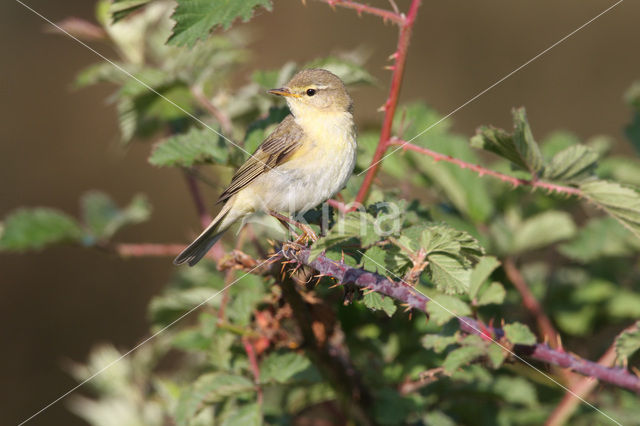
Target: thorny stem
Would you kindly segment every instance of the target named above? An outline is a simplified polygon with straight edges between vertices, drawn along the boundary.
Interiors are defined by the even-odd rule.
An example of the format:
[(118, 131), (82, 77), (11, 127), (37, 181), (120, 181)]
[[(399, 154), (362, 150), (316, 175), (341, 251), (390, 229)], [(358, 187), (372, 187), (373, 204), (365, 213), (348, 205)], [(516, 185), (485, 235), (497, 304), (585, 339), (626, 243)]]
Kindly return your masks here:
[[(565, 424), (580, 404), (582, 399), (584, 399), (594, 390), (598, 383), (598, 381), (592, 377), (583, 377), (572, 385), (569, 392), (566, 393), (562, 400), (550, 415), (546, 421), (544, 426), (559, 426)], [(604, 367), (610, 367), (614, 364), (616, 357), (616, 346), (614, 342), (607, 350), (598, 361), (598, 364)], [(632, 330), (636, 327), (635, 324), (622, 331), (622, 333)]]
[(385, 114), (378, 144), (367, 173), (355, 199), (356, 203), (363, 203), (367, 196), (369, 190), (380, 167), (380, 163), (386, 151), (390, 145), (390, 141), (393, 121), (402, 83), (408, 48), (413, 27), (421, 0), (412, 0), (408, 13), (404, 21), (400, 27), (400, 32), (396, 51), (392, 56), (394, 60), (394, 64), (391, 68), (393, 71), (389, 95), (383, 107)]
[(390, 141), (390, 145), (396, 145), (401, 146), (404, 150), (408, 150), (420, 153), (431, 157), (436, 161), (445, 161), (456, 165), (464, 169), (468, 169), (477, 173), (481, 177), (485, 175), (491, 176), (511, 184), (515, 187), (521, 186), (529, 186), (535, 188), (545, 189), (550, 192), (554, 192), (563, 193), (568, 195), (582, 197), (583, 195), (582, 191), (577, 188), (555, 184), (538, 180), (528, 180), (518, 178), (488, 169), (476, 164), (466, 162), (462, 160), (419, 146), (395, 138)]
[[(309, 250), (295, 250), (285, 249), (282, 254), (286, 258), (311, 267), (320, 273), (336, 278), (342, 284), (348, 283), (389, 296), (411, 308), (426, 312), (426, 307), (429, 300), (426, 296), (416, 292), (412, 287), (399, 282), (392, 281), (380, 275), (360, 269), (353, 268), (320, 255), (316, 260), (309, 261)], [(512, 350), (516, 355), (558, 366), (583, 375), (593, 377), (601, 381), (605, 382), (640, 393), (640, 378), (623, 368), (610, 368), (591, 361), (585, 360), (566, 352), (555, 350), (543, 343), (532, 345), (514, 345)], [(476, 320), (468, 317), (458, 317), (460, 329), (466, 333), (479, 335), (486, 338), (489, 332), (493, 339), (505, 342), (503, 329), (487, 326)]]
[[(355, 10), (360, 15), (363, 13), (369, 14), (381, 17), (385, 22), (390, 21), (398, 25), (402, 25), (406, 22), (406, 18), (400, 13), (363, 4), (355, 1), (347, 0), (316, 0), (325, 3), (334, 8), (338, 6)], [(303, 0), (304, 4), (305, 0)]]
[(507, 277), (521, 295), (525, 308), (534, 316), (544, 340), (548, 341), (551, 347), (555, 349), (561, 348), (561, 344), (558, 333), (553, 326), (549, 318), (536, 298), (531, 291), (524, 278), (511, 258), (506, 258), (503, 262), (503, 266)]

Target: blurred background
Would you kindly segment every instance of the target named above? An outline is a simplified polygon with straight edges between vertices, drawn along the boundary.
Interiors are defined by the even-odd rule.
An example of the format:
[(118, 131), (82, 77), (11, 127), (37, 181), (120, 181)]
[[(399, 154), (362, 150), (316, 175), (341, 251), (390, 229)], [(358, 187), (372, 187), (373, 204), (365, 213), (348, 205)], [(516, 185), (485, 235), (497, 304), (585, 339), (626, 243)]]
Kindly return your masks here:
[[(114, 108), (104, 101), (114, 89), (106, 85), (77, 91), (70, 87), (77, 71), (100, 59), (66, 36), (47, 34), (45, 22), (14, 0), (0, 2), (0, 218), (20, 206), (51, 206), (77, 216), (79, 195), (90, 189), (102, 189), (124, 205), (138, 192), (146, 193), (155, 209), (151, 221), (125, 230), (116, 239), (128, 242), (186, 242), (200, 227), (179, 170), (152, 168), (146, 161), (151, 145), (142, 143), (120, 148)], [(0, 380), (6, 393), (0, 400), (0, 424), (17, 424), (77, 384), (64, 372), (69, 360), (84, 361), (91, 346), (107, 341), (126, 351), (149, 334), (145, 308), (150, 297), (161, 289), (174, 268), (169, 259), (122, 260), (101, 252), (60, 246), (36, 254), (0, 256), (0, 321), (1, 327)], [(447, 114), (613, 4), (602, 0), (532, 1), (487, 0), (483, 1), (423, 0), (409, 53), (401, 101), (424, 99), (442, 114)], [(629, 149), (621, 130), (631, 117), (621, 95), (640, 76), (640, 40), (637, 21), (640, 3), (627, 0), (454, 115), (454, 130), (470, 136), (480, 124), (511, 127), (511, 107), (525, 105), (535, 134), (539, 139), (553, 130), (566, 129), (584, 138), (603, 133), (615, 138), (618, 152)], [(356, 119), (362, 128), (383, 118), (376, 110), (385, 100), (390, 73), (383, 69), (395, 48), (397, 30), (373, 17), (359, 17), (351, 10), (330, 8), (314, 1), (275, 0), (273, 13), (263, 11), (245, 27), (253, 33), (253, 59), (236, 78), (245, 83), (255, 69), (278, 68), (291, 59), (300, 63), (336, 52), (360, 48), (372, 52), (367, 67), (382, 85), (355, 90)], [(93, 21), (94, 2), (85, 0), (27, 0), (27, 4), (55, 22), (72, 15)], [(84, 424), (66, 410), (64, 399), (31, 421), (35, 425)], [(114, 54), (98, 43), (94, 47), (107, 56)], [(388, 7), (388, 1), (368, 0), (370, 4)], [(396, 0), (399, 8), (407, 10), (408, 0)], [(207, 196), (212, 202), (217, 194), (207, 188)]]

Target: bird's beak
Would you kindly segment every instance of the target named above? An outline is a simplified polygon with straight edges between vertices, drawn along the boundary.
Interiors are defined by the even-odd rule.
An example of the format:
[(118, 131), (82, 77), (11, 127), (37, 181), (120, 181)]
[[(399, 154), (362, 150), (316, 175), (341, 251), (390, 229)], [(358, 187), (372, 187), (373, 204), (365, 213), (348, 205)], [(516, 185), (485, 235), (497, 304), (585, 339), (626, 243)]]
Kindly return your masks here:
[(284, 87), (282, 88), (268, 90), (268, 93), (281, 96), (288, 97), (302, 97), (299, 95), (291, 92), (289, 88)]

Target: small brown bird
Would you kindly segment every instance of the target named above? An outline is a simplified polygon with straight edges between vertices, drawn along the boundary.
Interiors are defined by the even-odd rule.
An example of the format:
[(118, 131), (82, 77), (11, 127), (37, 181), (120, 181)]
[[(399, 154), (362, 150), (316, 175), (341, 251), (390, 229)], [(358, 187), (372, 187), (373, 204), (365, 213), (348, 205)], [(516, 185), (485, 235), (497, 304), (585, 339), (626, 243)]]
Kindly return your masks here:
[(236, 172), (228, 188), (219, 197), (218, 203), (224, 203), (220, 212), (198, 238), (193, 242), (174, 260), (175, 264), (189, 263), (192, 267), (205, 255), (231, 225), (245, 216), (259, 210), (270, 212), (304, 213), (332, 197), (344, 187), (354, 168), (356, 155), (356, 131), (352, 113), (352, 101), (341, 79), (325, 69), (308, 69), (299, 72), (282, 88), (269, 90), (269, 93), (285, 97), (291, 112), (263, 142), (254, 153)]

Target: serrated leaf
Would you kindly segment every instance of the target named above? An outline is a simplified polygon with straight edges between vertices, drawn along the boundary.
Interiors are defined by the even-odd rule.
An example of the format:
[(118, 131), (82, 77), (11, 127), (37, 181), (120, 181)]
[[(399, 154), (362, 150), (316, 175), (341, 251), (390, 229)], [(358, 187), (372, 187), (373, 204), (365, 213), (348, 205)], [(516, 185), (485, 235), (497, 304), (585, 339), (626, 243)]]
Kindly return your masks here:
[(513, 243), (510, 251), (513, 253), (519, 253), (544, 247), (559, 241), (572, 238), (576, 231), (576, 227), (571, 217), (568, 213), (556, 211), (548, 211), (529, 218), (521, 224), (513, 235)]
[(394, 314), (397, 308), (393, 300), (389, 297), (384, 297), (378, 293), (374, 292), (369, 292), (363, 296), (363, 302), (369, 309), (374, 310), (382, 310), (390, 317)]
[(526, 115), (524, 108), (519, 108), (512, 111), (514, 122), (514, 131), (510, 134), (503, 130), (490, 127), (483, 127), (479, 128), (476, 134), (471, 140), (471, 145), (476, 148), (480, 148), (494, 153), (511, 161), (514, 165), (535, 175), (543, 166), (542, 156), (539, 148), (533, 137)]
[(589, 200), (598, 205), (638, 237), (640, 238), (640, 193), (636, 190), (613, 182), (598, 180), (580, 185), (580, 189)]
[(348, 213), (344, 216), (338, 218), (337, 222), (329, 231), (325, 236), (319, 238), (313, 245), (310, 252), (309, 261), (313, 260), (324, 251), (339, 245), (353, 238), (360, 240), (362, 248), (370, 246), (382, 238), (378, 222), (376, 222), (376, 218), (367, 212), (357, 211)]
[(177, 0), (178, 5), (171, 18), (177, 23), (167, 43), (178, 45), (186, 45), (191, 47), (200, 39), (204, 39), (216, 28), (228, 29), (237, 18), (247, 22), (252, 17), (256, 8), (262, 7), (270, 11), (272, 7), (271, 0)]
[(501, 264), (494, 256), (485, 256), (480, 259), (471, 272), (470, 281), (469, 296), (472, 300), (475, 298), (481, 285), (486, 281), (494, 270)]
[(478, 306), (482, 306), (490, 304), (502, 304), (506, 295), (506, 292), (502, 284), (498, 282), (492, 282), (487, 288), (480, 292), (477, 302)]
[(532, 345), (536, 343), (536, 338), (535, 336), (526, 325), (518, 322), (513, 322), (515, 323), (505, 325), (503, 328), (506, 338), (513, 344)]
[(447, 374), (452, 374), (459, 368), (470, 363), (476, 359), (484, 355), (484, 351), (482, 347), (470, 345), (471, 346), (463, 346), (454, 350), (448, 354), (443, 362), (442, 366)]
[(254, 403), (242, 406), (224, 419), (221, 426), (259, 426), (263, 424), (263, 417), (259, 405)]
[(69, 216), (57, 210), (48, 208), (36, 208), (32, 209), (19, 209), (5, 218), (0, 236), (0, 250), (15, 251), (38, 250), (55, 243), (70, 242), (77, 242), (81, 240), (83, 232), (75, 220)]
[(620, 334), (616, 339), (615, 343), (617, 358), (624, 363), (636, 352), (640, 349), (640, 322), (636, 322), (635, 328), (633, 328)]
[(467, 304), (455, 296), (443, 295), (435, 295), (427, 304), (427, 311), (431, 318), (436, 324), (440, 325), (444, 324), (454, 317), (469, 315), (472, 312)]
[(468, 292), (470, 283), (471, 270), (462, 265), (459, 260), (449, 255), (436, 253), (428, 256), (429, 263), (427, 267), (433, 282), (440, 290), (448, 294), (452, 294)]
[(153, 165), (161, 167), (173, 166), (190, 167), (197, 164), (209, 163), (226, 164), (229, 155), (229, 151), (224, 142), (224, 140), (207, 128), (203, 129), (199, 129), (191, 128), (188, 133), (174, 136), (169, 138), (155, 146), (148, 161)]
[(299, 354), (292, 352), (285, 353), (272, 353), (260, 363), (260, 382), (265, 383), (273, 382), (280, 383), (286, 383), (292, 379), (297, 374), (305, 370), (311, 366), (309, 359)]
[[(102, 82), (119, 83), (129, 77), (109, 62), (101, 62), (99, 63), (93, 64), (87, 67), (77, 74), (74, 84), (74, 87), (81, 88)], [(120, 64), (119, 65), (124, 67), (124, 65)]]
[(254, 384), (248, 379), (242, 376), (218, 373), (208, 373), (199, 377), (194, 384), (181, 393), (176, 409), (175, 420), (178, 425), (188, 425), (190, 420), (202, 407), (205, 402), (209, 403), (218, 402), (228, 397), (255, 390), (254, 389)]
[(136, 195), (128, 206), (121, 210), (107, 194), (97, 191), (92, 191), (84, 195), (81, 200), (83, 218), (93, 237), (98, 240), (102, 240), (107, 239), (114, 235), (120, 228), (126, 225), (140, 223), (147, 220), (150, 216), (151, 210), (150, 206), (145, 196), (141, 195)]
[(578, 183), (594, 176), (594, 172), (600, 155), (594, 150), (584, 145), (577, 144), (569, 147), (556, 154), (545, 167), (542, 176), (544, 179), (569, 183)]
[(384, 247), (374, 246), (370, 248), (363, 254), (362, 261), (362, 267), (366, 270), (379, 273), (383, 275), (400, 276), (404, 273), (411, 263), (410, 259), (406, 255), (402, 253), (398, 247), (390, 245)]

